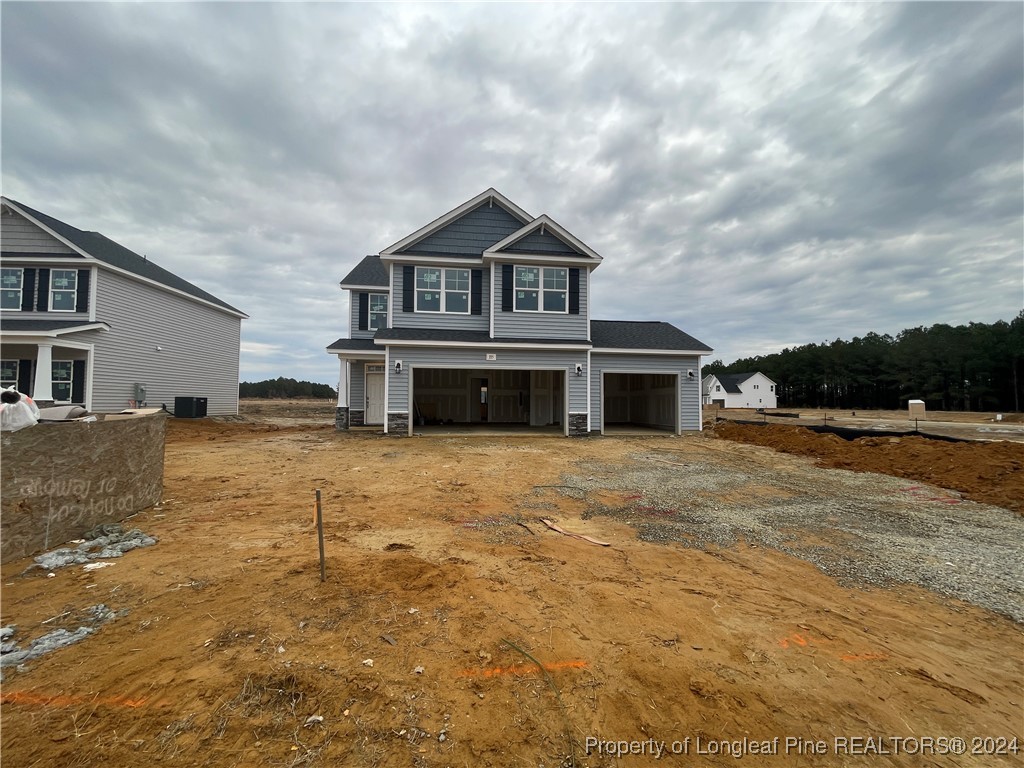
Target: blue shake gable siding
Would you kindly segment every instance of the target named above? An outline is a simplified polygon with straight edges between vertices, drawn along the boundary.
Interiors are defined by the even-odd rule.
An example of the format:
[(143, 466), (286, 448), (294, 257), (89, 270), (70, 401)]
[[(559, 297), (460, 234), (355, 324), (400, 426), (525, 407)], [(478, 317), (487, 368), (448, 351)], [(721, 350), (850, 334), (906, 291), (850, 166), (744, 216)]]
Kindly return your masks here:
[(531, 253), (548, 254), (581, 255), (575, 248), (548, 232), (543, 233), (535, 231), (517, 241), (510, 246), (502, 250), (501, 253)]
[(480, 257), (484, 250), (522, 228), (524, 223), (496, 204), (483, 203), (440, 230), (407, 248), (402, 252), (413, 254), (431, 254), (455, 256)]
[[(579, 301), (578, 314), (563, 313), (503, 311), (502, 291), (505, 286), (503, 264), (499, 263), (495, 265), (494, 275), (495, 285), (491, 295), (496, 302), (494, 317), (494, 338), (551, 338), (589, 340), (588, 319), (589, 269), (579, 268)], [(513, 309), (515, 298), (513, 284), (511, 298)], [(574, 308), (570, 299), (569, 308)], [(514, 261), (507, 264), (514, 265)]]

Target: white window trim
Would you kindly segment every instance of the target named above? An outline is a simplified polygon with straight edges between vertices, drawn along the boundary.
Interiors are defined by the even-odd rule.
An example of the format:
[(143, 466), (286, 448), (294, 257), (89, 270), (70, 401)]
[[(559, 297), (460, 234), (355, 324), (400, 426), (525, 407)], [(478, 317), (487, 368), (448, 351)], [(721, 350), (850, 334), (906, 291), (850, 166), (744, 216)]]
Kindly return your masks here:
[(20, 360), (16, 359), (8, 359), (0, 361), (0, 364), (4, 364), (13, 363), (15, 375), (13, 381), (0, 382), (0, 386), (6, 388), (12, 384), (17, 389), (20, 372)]
[(12, 270), (16, 270), (21, 274), (21, 279), (18, 291), (19, 299), (17, 307), (3, 308), (3, 312), (8, 312), (21, 311), (24, 300), (24, 290), (25, 286), (24, 277), (25, 268), (21, 267), (3, 267), (3, 269)]
[[(77, 307), (77, 298), (79, 282), (78, 270), (72, 269), (67, 269), (57, 270), (55, 269), (50, 271), (50, 279), (48, 309), (49, 312), (55, 312), (72, 313), (76, 311)], [(53, 287), (53, 283), (54, 273), (58, 271), (63, 272), (70, 272), (74, 274), (74, 289), (69, 289), (64, 288), (58, 289)], [(59, 292), (62, 293), (71, 293), (74, 299), (72, 309), (55, 309), (53, 305), (54, 303), (54, 295)]]
[[(452, 315), (470, 315), (472, 311), (472, 269), (467, 267), (447, 267), (415, 266), (414, 271), (414, 314), (433, 315), (447, 314)], [(419, 270), (438, 269), (441, 273), (441, 288), (437, 289), (440, 294), (440, 310), (419, 310), (419, 296), (421, 292), (436, 292), (434, 289), (422, 289), (418, 287), (418, 280)], [(467, 297), (467, 310), (463, 311), (447, 310), (446, 305), (446, 295), (448, 291), (446, 285), (447, 271), (466, 271), (468, 275), (468, 287), (465, 292)], [(463, 291), (451, 291), (455, 293), (463, 293)]]
[[(367, 317), (367, 330), (378, 330), (390, 327), (389, 321), (390, 315), (390, 295), (387, 293), (369, 293), (367, 301), (368, 310)], [(386, 307), (383, 318), (385, 325), (374, 328), (371, 319), (374, 314), (372, 307), (372, 303), (374, 296), (383, 297), (386, 303)]]
[[(515, 313), (532, 314), (567, 315), (569, 308), (569, 269), (565, 267), (548, 267), (536, 265), (517, 264), (513, 266), (513, 309)], [(545, 269), (564, 269), (566, 282), (565, 295), (565, 310), (544, 310), (544, 292), (558, 293), (561, 289), (547, 289), (543, 288), (544, 278)], [(538, 289), (519, 289), (516, 283), (516, 271), (520, 268), (535, 268), (539, 270), (540, 278)], [(519, 309), (518, 304), (518, 297), (516, 292), (520, 290), (538, 290), (538, 309)]]

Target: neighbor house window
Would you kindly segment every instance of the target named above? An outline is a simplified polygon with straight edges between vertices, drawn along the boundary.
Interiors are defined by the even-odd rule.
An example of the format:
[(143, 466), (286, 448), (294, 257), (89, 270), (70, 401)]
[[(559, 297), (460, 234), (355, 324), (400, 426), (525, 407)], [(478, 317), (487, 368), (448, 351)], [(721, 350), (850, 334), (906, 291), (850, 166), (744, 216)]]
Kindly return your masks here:
[(716, 392), (720, 392), (721, 390), (721, 386), (717, 384), (715, 388)]
[(549, 312), (566, 313), (568, 306), (567, 296), (568, 270), (564, 268), (549, 268), (516, 266), (514, 275), (515, 303), (515, 311)]
[(52, 270), (50, 288), (50, 311), (75, 311), (77, 291), (77, 270)]
[(3, 268), (0, 274), (0, 308), (20, 310), (22, 305), (23, 275), (23, 268)]
[(73, 365), (72, 361), (52, 361), (52, 394), (54, 401), (71, 401), (72, 396)]
[(377, 330), (387, 327), (388, 299), (388, 294), (370, 294), (369, 299), (368, 328), (371, 330)]
[(468, 314), (470, 310), (469, 294), (470, 290), (470, 269), (446, 269), (430, 267), (417, 267), (415, 275), (416, 285), (416, 312), (439, 312)]
[(18, 384), (19, 360), (4, 360), (0, 362), (0, 388), (5, 389), (14, 386), (16, 389)]

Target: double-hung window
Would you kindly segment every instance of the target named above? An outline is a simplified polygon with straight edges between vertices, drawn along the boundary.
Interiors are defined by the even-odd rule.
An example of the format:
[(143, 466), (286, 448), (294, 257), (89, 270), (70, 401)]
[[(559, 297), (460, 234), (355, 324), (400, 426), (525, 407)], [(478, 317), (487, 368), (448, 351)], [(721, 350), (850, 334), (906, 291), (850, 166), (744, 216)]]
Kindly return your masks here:
[(451, 269), (431, 267), (417, 267), (415, 273), (416, 287), (416, 312), (436, 312), (470, 314), (470, 269)]
[(72, 397), (73, 369), (73, 365), (72, 361), (52, 361), (52, 393), (54, 401), (71, 401)]
[(3, 268), (0, 272), (0, 308), (20, 310), (22, 305), (22, 297), (24, 274), (24, 270), (20, 268)]
[(50, 310), (71, 312), (75, 311), (76, 305), (78, 271), (74, 270), (56, 270), (51, 271), (50, 284)]
[(371, 330), (377, 330), (387, 327), (388, 304), (388, 294), (369, 294), (368, 321), (368, 328)]
[(19, 364), (19, 360), (4, 360), (0, 362), (0, 388), (6, 389), (12, 386), (16, 388), (18, 384)]
[(514, 275), (515, 311), (566, 313), (568, 309), (568, 270), (564, 268), (557, 268), (516, 266)]

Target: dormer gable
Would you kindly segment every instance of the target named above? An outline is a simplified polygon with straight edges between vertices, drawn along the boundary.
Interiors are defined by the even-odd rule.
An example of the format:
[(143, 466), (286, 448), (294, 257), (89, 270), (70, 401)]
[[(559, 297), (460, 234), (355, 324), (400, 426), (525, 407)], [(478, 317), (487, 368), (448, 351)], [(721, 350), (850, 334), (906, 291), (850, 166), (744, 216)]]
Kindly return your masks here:
[(512, 256), (519, 258), (523, 256), (543, 258), (554, 258), (572, 263), (591, 262), (595, 267), (603, 260), (600, 255), (545, 214), (538, 217), (493, 245), (483, 253), (484, 259), (499, 259), (506, 260)]
[(382, 251), (379, 256), (386, 259), (403, 255), (452, 258), (480, 258), (484, 251), (520, 229), (532, 219), (530, 215), (491, 187), (482, 193), (435, 220)]

